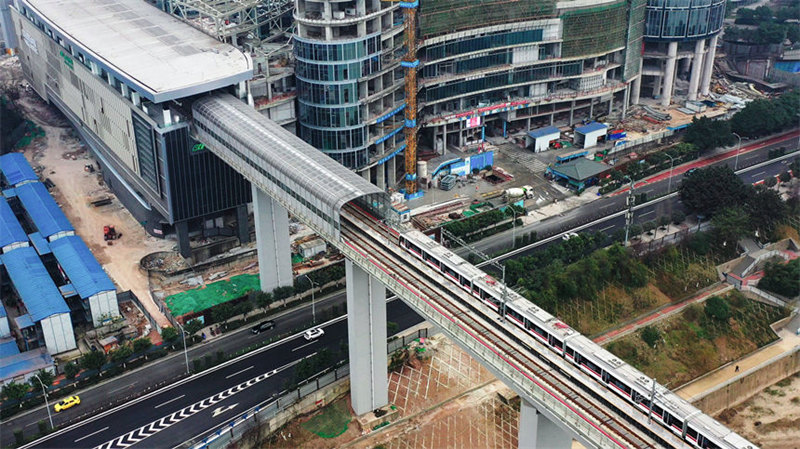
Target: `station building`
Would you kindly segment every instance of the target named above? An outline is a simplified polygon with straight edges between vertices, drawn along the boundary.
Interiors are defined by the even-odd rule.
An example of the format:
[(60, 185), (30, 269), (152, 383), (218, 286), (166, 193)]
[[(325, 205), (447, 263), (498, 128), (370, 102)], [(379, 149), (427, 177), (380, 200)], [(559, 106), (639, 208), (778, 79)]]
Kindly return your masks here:
[(245, 81), (253, 77), (252, 61), (248, 55), (197, 30), (141, 0), (15, 0), (10, 12), (19, 42), (20, 61), (26, 78), (41, 97), (61, 110), (86, 142), (101, 165), (105, 182), (151, 235), (162, 237), (175, 232), (182, 255), (189, 256), (189, 233), (197, 231), (211, 235), (239, 235), (240, 240), (247, 241), (247, 203), (251, 201), (251, 189), (246, 180), (191, 138), (189, 124), (193, 98), (221, 88), (245, 97)]

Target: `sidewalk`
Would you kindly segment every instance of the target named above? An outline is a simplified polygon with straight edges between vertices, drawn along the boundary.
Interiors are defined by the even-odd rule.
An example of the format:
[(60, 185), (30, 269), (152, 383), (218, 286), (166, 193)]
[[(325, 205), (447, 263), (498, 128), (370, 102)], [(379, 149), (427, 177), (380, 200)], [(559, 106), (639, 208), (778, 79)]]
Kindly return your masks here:
[[(795, 130), (784, 134), (759, 141), (743, 146), (739, 149), (727, 150), (707, 158), (701, 159), (675, 167), (671, 170), (661, 172), (643, 180), (637, 181), (633, 188), (639, 188), (650, 183), (662, 181), (667, 179), (671, 176), (675, 176), (683, 174), (692, 169), (705, 167), (714, 163), (736, 156), (737, 152), (741, 155), (753, 151), (760, 149), (786, 139), (787, 138), (800, 137), (800, 131)], [(627, 192), (630, 187), (624, 187), (610, 194), (609, 196), (615, 196)]]
[(600, 345), (604, 345), (631, 333), (649, 324), (677, 314), (692, 304), (704, 301), (711, 296), (718, 295), (733, 289), (733, 286), (726, 284), (719, 284), (699, 294), (680, 303), (668, 304), (656, 310), (645, 316), (636, 318), (632, 321), (617, 328), (607, 332), (593, 339), (594, 342)]

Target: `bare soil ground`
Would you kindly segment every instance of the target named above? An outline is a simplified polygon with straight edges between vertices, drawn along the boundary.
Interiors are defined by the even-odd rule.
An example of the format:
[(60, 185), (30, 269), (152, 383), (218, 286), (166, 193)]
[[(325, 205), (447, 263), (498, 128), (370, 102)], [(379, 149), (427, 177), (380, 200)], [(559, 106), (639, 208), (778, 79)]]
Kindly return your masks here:
[[(157, 308), (149, 292), (146, 274), (139, 269), (139, 260), (147, 254), (157, 251), (171, 251), (176, 243), (148, 236), (142, 227), (118, 201), (97, 172), (91, 173), (84, 168), (88, 164), (97, 165), (87, 149), (80, 142), (67, 121), (55, 108), (44, 103), (33, 90), (18, 87), (23, 81), (16, 58), (0, 59), (0, 82), (6, 88), (16, 86), (21, 97), (16, 101), (27, 117), (41, 127), (46, 133), (45, 139), (39, 139), (24, 149), (24, 154), (36, 171), (40, 173), (42, 179), (49, 178), (55, 185), (51, 193), (72, 224), (110, 276), (120, 291), (132, 290), (160, 325), (168, 325), (168, 321)], [(110, 245), (103, 238), (103, 225), (114, 225), (118, 233), (122, 233), (122, 238)], [(111, 204), (94, 208), (89, 202), (102, 197), (114, 198)], [(161, 340), (154, 330), (150, 336), (154, 343)]]
[(738, 433), (764, 449), (800, 449), (800, 374), (796, 374), (766, 389), (756, 396), (739, 406), (723, 411), (718, 418), (722, 422)]

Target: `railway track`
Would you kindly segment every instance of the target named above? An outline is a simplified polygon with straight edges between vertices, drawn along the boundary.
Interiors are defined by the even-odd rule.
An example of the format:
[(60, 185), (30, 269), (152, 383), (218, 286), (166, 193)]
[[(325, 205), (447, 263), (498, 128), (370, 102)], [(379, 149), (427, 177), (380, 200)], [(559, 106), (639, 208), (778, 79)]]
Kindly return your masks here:
[[(624, 421), (617, 416), (606, 411), (606, 406), (598, 404), (593, 396), (572, 386), (569, 382), (561, 379), (564, 375), (554, 368), (544, 363), (530, 352), (520, 350), (520, 341), (512, 341), (481, 317), (485, 312), (463, 304), (463, 295), (471, 296), (459, 289), (445, 290), (439, 286), (457, 287), (442, 275), (432, 270), (428, 273), (410, 268), (414, 266), (405, 258), (409, 256), (398, 244), (396, 231), (386, 228), (358, 209), (347, 206), (343, 219), (342, 236), (361, 251), (363, 255), (371, 255), (370, 260), (379, 268), (393, 276), (396, 280), (457, 324), (474, 338), (503, 358), (513, 367), (608, 437), (620, 447), (646, 448), (655, 447), (651, 442), (645, 440)], [(380, 253), (380, 261), (374, 257)]]

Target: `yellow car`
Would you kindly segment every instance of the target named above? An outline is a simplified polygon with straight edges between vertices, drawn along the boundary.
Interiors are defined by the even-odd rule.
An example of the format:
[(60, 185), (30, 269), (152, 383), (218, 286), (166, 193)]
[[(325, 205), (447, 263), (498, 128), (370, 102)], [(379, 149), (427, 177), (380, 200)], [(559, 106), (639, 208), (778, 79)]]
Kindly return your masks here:
[(66, 398), (59, 402), (54, 405), (54, 411), (59, 412), (65, 410), (74, 406), (80, 404), (80, 400), (79, 396), (75, 395), (76, 396), (71, 396)]

